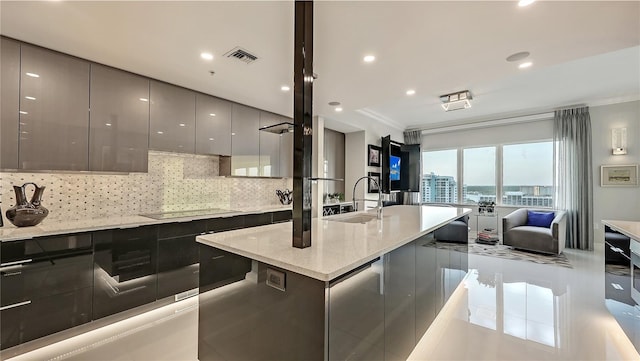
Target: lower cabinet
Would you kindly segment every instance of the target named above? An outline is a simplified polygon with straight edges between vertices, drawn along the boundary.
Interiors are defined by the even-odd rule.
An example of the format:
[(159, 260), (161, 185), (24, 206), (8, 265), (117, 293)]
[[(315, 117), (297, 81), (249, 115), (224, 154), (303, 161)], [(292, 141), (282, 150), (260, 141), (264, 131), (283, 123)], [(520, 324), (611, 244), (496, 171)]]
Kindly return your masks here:
[[(199, 246), (196, 237), (207, 232), (220, 232), (291, 220), (291, 210), (175, 223), (38, 238), (0, 243), (0, 348), (4, 349), (97, 319), (198, 288), (200, 284), (205, 286), (201, 292), (243, 278), (251, 269), (251, 260), (223, 251)], [(216, 271), (202, 275), (199, 271), (201, 263)]]
[(200, 272), (199, 282), (200, 292), (205, 292), (212, 289), (231, 283), (244, 279), (246, 275), (251, 269), (251, 260), (247, 258), (206, 245), (200, 245), (200, 266), (202, 270), (206, 270), (206, 272)]
[(158, 265), (157, 282), (158, 286), (157, 297), (159, 299), (175, 295), (187, 291), (198, 288), (199, 274), (199, 261), (198, 244), (195, 240), (196, 236), (204, 233), (207, 229), (207, 221), (194, 221), (190, 222), (164, 224), (159, 226), (158, 239)]
[(1, 243), (0, 288), (0, 348), (4, 349), (69, 328), (91, 321), (92, 317), (92, 256), (91, 237), (88, 233), (76, 235), (35, 238), (30, 240), (7, 242)]
[(156, 257), (157, 253), (157, 226), (144, 226), (138, 228), (101, 231), (93, 233), (94, 247), (94, 280), (93, 307), (94, 319), (100, 318), (155, 301), (157, 293)]

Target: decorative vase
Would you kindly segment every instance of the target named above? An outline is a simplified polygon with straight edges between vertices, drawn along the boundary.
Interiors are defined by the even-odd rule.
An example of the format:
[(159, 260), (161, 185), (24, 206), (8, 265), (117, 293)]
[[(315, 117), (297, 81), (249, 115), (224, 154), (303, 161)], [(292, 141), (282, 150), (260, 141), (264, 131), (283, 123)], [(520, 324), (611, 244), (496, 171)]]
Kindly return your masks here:
[(286, 205), (291, 204), (292, 200), (292, 193), (289, 189), (285, 189), (285, 191), (277, 190), (276, 189), (276, 194), (279, 198), (281, 204)]
[[(33, 226), (39, 224), (48, 215), (49, 211), (41, 205), (41, 199), (45, 186), (39, 187), (34, 183), (31, 182), (23, 184), (22, 186), (13, 186), (16, 197), (16, 205), (10, 208), (6, 212), (6, 216), (9, 221), (16, 226), (19, 227)], [(27, 201), (26, 192), (26, 185), (33, 185), (35, 188), (31, 201)]]

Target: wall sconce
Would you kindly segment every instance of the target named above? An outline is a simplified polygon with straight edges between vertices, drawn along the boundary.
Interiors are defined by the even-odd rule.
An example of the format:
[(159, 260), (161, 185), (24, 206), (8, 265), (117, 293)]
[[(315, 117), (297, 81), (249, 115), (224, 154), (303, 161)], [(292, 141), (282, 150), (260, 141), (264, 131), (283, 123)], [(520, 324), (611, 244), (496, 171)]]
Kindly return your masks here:
[(627, 154), (627, 128), (616, 128), (612, 130), (612, 155), (623, 155)]
[(471, 93), (467, 90), (466, 90), (444, 95), (440, 96), (441, 103), (442, 108), (446, 111), (458, 110), (470, 108), (471, 106), (470, 100), (472, 99)]

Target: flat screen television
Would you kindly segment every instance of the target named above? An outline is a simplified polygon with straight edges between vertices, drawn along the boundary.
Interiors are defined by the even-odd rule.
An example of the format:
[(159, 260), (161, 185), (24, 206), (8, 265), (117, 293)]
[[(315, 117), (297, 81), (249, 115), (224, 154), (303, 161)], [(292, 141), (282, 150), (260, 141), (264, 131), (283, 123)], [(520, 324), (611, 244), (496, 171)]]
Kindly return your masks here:
[(392, 181), (399, 181), (401, 178), (401, 160), (400, 156), (390, 155), (390, 175), (389, 179)]

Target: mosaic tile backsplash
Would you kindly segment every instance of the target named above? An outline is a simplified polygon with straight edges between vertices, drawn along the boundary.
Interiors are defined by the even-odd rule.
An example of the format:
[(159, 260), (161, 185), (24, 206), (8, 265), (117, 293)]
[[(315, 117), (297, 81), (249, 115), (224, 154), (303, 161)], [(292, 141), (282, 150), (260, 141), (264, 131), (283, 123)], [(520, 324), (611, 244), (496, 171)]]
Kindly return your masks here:
[[(76, 220), (116, 216), (123, 216), (183, 210), (193, 210), (214, 208), (237, 209), (249, 207), (280, 205), (278, 198), (275, 193), (276, 189), (292, 189), (292, 179), (227, 178), (219, 176), (219, 156), (186, 155), (160, 152), (149, 152), (148, 173), (135, 173), (118, 175), (106, 174), (72, 173), (0, 173), (0, 205), (3, 213), (15, 204), (15, 195), (12, 186), (32, 182), (45, 187), (42, 203), (50, 212), (46, 220)], [(26, 195), (30, 200), (33, 187), (28, 186)]]

